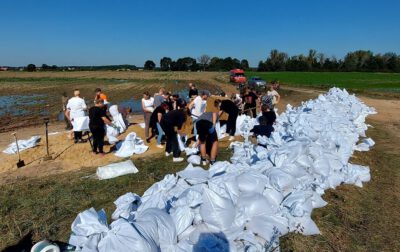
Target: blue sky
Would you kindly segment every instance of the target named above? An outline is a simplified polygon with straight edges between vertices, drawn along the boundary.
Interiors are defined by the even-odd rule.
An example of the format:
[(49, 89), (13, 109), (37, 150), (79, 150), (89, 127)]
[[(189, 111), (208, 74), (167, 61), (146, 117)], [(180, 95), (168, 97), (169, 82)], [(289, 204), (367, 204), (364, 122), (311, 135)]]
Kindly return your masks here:
[(301, 0), (264, 1), (208, 0), (195, 1), (187, 0), (152, 1), (132, 0), (30, 0), (0, 1), (0, 65), (20, 66), (30, 64), (85, 65), (126, 64), (143, 65), (145, 60), (151, 59), (158, 65), (161, 57), (168, 56), (174, 59), (186, 56), (197, 57), (203, 54), (221, 57), (233, 56), (240, 59), (247, 58), (252, 66), (256, 66), (259, 60), (264, 60), (271, 49), (275, 48), (293, 54), (306, 53), (311, 47), (330, 56), (343, 57), (348, 50), (367, 49), (381, 53), (390, 51), (400, 53), (400, 1), (394, 0)]

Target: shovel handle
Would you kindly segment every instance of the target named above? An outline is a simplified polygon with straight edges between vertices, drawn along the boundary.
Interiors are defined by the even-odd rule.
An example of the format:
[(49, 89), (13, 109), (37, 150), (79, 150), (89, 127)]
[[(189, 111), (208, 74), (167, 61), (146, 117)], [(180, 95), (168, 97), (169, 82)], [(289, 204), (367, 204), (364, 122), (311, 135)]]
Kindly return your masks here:
[(19, 161), (21, 161), (20, 153), (19, 149), (17, 136), (17, 132), (13, 132), (12, 135), (14, 136), (16, 144), (17, 150)]

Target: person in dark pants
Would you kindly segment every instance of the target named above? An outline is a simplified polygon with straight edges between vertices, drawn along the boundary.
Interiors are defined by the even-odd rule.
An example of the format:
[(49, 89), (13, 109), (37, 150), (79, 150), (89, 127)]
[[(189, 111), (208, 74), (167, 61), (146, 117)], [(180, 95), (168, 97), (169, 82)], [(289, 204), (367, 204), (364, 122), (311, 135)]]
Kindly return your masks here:
[(257, 96), (254, 92), (249, 89), (251, 88), (246, 88), (243, 98), (245, 104), (244, 105), (244, 110), (245, 114), (247, 114), (253, 117), (254, 118), (258, 117), (257, 116), (256, 110), (257, 102), (258, 97)]
[(161, 144), (162, 137), (164, 136), (164, 132), (162, 129), (160, 124), (162, 116), (168, 111), (169, 107), (167, 103), (163, 102), (160, 106), (156, 107), (152, 114), (151, 115), (150, 119), (151, 137), (150, 135), (149, 139), (157, 135), (157, 146), (155, 147), (162, 148), (164, 147)]
[(66, 126), (65, 129), (67, 130), (71, 130), (73, 128), (71, 123), (67, 116), (65, 114), (67, 110), (67, 106), (69, 98), (66, 92), (63, 92), (61, 99), (62, 105), (62, 112), (64, 116), (64, 121)]
[(184, 159), (180, 157), (181, 151), (179, 147), (178, 136), (178, 131), (181, 130), (183, 125), (187, 119), (187, 113), (185, 109), (179, 109), (170, 111), (162, 116), (160, 125), (164, 132), (166, 137), (166, 157), (173, 153), (173, 162), (182, 162)]
[(249, 132), (253, 132), (255, 136), (263, 136), (270, 137), (271, 134), (274, 130), (273, 125), (268, 123), (268, 119), (264, 116), (258, 117), (259, 125), (254, 126), (254, 128)]
[(108, 118), (104, 109), (104, 101), (101, 99), (95, 101), (95, 106), (89, 109), (89, 120), (90, 118), (89, 127), (93, 137), (93, 153), (98, 154), (98, 153), (103, 156), (104, 154), (103, 148), (104, 144), (105, 128), (105, 124), (111, 125), (112, 124), (110, 120)]
[(228, 114), (227, 124), (227, 128), (226, 132), (230, 135), (229, 141), (233, 141), (236, 130), (236, 123), (239, 112), (238, 108), (234, 102), (230, 100), (222, 100), (217, 99), (214, 103), (214, 106), (220, 110), (219, 113), (219, 117), (224, 112)]
[(211, 121), (203, 119), (201, 119), (197, 121), (196, 126), (198, 134), (199, 135), (198, 142), (200, 145), (201, 160), (203, 165), (207, 165), (207, 161), (206, 156), (207, 154), (210, 158), (210, 164), (212, 165), (216, 162), (216, 158), (218, 153), (218, 137), (215, 128), (215, 126)]

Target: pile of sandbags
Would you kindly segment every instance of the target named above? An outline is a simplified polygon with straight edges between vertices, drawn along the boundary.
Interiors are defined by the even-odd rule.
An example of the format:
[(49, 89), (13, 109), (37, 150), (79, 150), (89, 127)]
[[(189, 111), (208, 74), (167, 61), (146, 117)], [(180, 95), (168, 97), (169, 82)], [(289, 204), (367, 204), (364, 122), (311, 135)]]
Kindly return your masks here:
[[(327, 205), (321, 197), (326, 189), (334, 188), (342, 183), (360, 185), (370, 179), (369, 167), (350, 164), (349, 159), (355, 149), (365, 150), (373, 145), (373, 140), (366, 139), (359, 143), (359, 137), (365, 137), (366, 128), (365, 117), (376, 112), (365, 105), (353, 95), (349, 95), (345, 90), (333, 88), (326, 94), (304, 103), (298, 108), (287, 107), (287, 111), (278, 117), (277, 124), (271, 138), (259, 138), (267, 147), (256, 146), (248, 142), (231, 144), (234, 152), (231, 162), (225, 161), (216, 163), (207, 170), (189, 164), (187, 168), (174, 175), (168, 175), (162, 180), (152, 185), (141, 197), (132, 193), (125, 194), (115, 201), (116, 209), (112, 217), (114, 222), (108, 226), (103, 211), (96, 212), (93, 208), (80, 213), (72, 225), (72, 233), (69, 243), (83, 251), (254, 251), (270, 251), (279, 247), (279, 237), (290, 232), (297, 232), (306, 235), (319, 234), (319, 229), (311, 218), (312, 209)], [(245, 119), (239, 127), (244, 133), (254, 121)]]

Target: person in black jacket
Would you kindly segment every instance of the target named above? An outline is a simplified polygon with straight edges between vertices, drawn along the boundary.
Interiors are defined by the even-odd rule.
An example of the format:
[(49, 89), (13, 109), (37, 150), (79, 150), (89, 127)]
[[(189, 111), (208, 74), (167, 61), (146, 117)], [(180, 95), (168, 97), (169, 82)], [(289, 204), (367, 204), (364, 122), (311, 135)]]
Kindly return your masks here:
[(181, 151), (179, 147), (178, 136), (178, 131), (181, 130), (183, 125), (187, 119), (187, 113), (186, 109), (177, 109), (168, 112), (162, 116), (160, 125), (165, 133), (166, 139), (166, 156), (169, 156), (172, 151), (173, 155), (173, 162), (180, 162), (184, 160), (180, 157)]
[(259, 125), (254, 126), (252, 130), (249, 132), (253, 132), (255, 136), (265, 136), (270, 137), (271, 133), (274, 131), (272, 124), (268, 124), (267, 119), (265, 116), (258, 117)]
[(150, 139), (157, 135), (157, 147), (160, 148), (164, 148), (161, 144), (162, 137), (166, 134), (164, 132), (162, 129), (160, 124), (162, 116), (169, 110), (169, 105), (165, 102), (164, 101), (161, 105), (155, 108), (150, 117), (150, 128), (152, 129), (152, 133), (150, 137), (148, 138)]
[(236, 123), (239, 112), (238, 108), (234, 102), (230, 100), (221, 100), (217, 99), (214, 103), (214, 106), (220, 110), (219, 113), (219, 117), (224, 112), (228, 114), (227, 124), (227, 128), (226, 131), (230, 136), (229, 141), (233, 141), (236, 130)]
[(216, 162), (216, 158), (218, 153), (218, 137), (216, 132), (215, 125), (212, 121), (205, 119), (201, 119), (197, 121), (196, 125), (198, 136), (198, 142), (200, 145), (201, 160), (203, 165), (207, 164), (206, 154), (210, 157), (210, 164), (212, 165)]
[(103, 156), (104, 154), (103, 148), (104, 144), (105, 128), (105, 124), (112, 125), (111, 121), (107, 118), (106, 112), (104, 108), (104, 101), (101, 99), (99, 99), (95, 101), (95, 106), (90, 108), (89, 111), (89, 127), (93, 137), (93, 153), (98, 154), (98, 153)]

